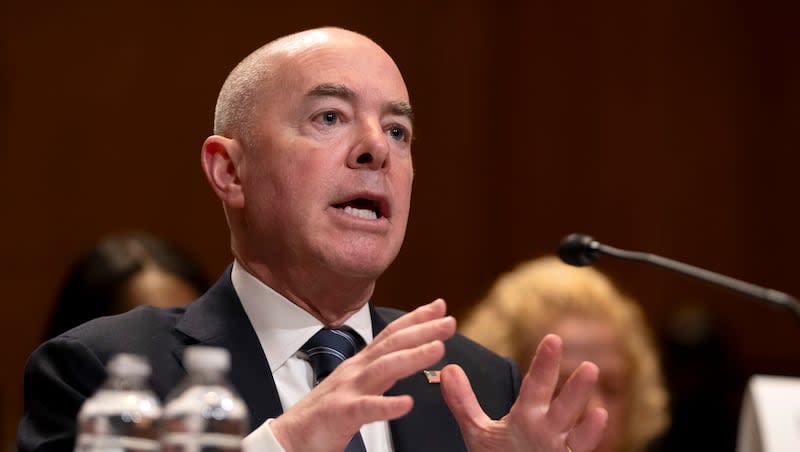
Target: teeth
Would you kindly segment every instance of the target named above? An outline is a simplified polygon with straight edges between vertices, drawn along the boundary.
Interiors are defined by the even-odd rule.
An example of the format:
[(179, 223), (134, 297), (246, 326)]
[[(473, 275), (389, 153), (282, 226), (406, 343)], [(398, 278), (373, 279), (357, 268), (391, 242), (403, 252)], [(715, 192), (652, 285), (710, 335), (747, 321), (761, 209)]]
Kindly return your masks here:
[(373, 210), (365, 209), (354, 208), (350, 206), (345, 206), (343, 210), (348, 214), (360, 218), (369, 220), (373, 220), (377, 219), (377, 215)]

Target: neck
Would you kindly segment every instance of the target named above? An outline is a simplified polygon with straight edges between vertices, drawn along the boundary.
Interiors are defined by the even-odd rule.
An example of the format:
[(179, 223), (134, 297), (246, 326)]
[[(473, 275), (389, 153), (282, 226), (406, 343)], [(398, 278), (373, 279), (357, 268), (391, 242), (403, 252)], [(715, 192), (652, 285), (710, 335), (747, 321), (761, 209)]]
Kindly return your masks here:
[(284, 271), (279, 273), (274, 271), (266, 265), (246, 261), (237, 257), (238, 263), (250, 274), (316, 318), (327, 327), (333, 328), (342, 326), (350, 317), (368, 302), (374, 290), (375, 280), (353, 280), (339, 276), (324, 277), (317, 273), (310, 275), (303, 271)]

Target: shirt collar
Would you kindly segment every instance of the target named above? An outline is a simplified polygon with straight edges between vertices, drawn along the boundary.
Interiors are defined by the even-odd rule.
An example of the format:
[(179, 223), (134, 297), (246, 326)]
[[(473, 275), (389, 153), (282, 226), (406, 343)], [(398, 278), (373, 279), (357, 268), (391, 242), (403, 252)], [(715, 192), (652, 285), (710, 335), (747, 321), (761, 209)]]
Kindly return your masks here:
[[(231, 277), (234, 288), (257, 335), (273, 373), (298, 351), (303, 344), (322, 328), (323, 324), (309, 313), (293, 303), (246, 271), (238, 262), (234, 261)], [(357, 332), (368, 345), (373, 340), (372, 324), (368, 304), (366, 303), (346, 321), (345, 325)]]

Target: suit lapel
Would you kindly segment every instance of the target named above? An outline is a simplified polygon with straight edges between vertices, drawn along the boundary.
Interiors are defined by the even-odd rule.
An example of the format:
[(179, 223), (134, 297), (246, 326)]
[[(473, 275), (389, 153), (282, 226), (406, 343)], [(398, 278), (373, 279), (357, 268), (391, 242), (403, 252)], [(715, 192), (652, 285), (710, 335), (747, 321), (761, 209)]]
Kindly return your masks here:
[[(229, 266), (217, 283), (199, 299), (187, 307), (186, 312), (176, 326), (177, 331), (193, 339), (199, 344), (222, 347), (230, 351), (232, 364), (229, 379), (245, 401), (250, 411), (250, 422), (252, 431), (268, 419), (276, 417), (283, 412), (278, 393), (267, 360), (257, 336), (236, 294), (231, 281), (231, 266)], [(173, 351), (182, 362), (183, 347)], [(193, 345), (191, 341), (185, 345)]]

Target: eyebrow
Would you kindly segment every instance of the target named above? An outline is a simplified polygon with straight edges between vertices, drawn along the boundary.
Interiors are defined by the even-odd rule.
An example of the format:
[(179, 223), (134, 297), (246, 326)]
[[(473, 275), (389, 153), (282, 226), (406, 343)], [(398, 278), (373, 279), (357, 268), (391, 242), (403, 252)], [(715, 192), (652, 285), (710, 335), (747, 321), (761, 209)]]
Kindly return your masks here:
[(346, 99), (352, 99), (356, 97), (354, 92), (351, 89), (344, 85), (338, 84), (332, 84), (325, 83), (316, 86), (307, 93), (307, 97), (336, 97)]
[[(306, 97), (334, 97), (347, 100), (351, 100), (357, 97), (354, 91), (346, 86), (341, 84), (324, 83), (314, 87), (307, 93)], [(410, 104), (404, 101), (392, 101), (387, 104), (386, 111), (396, 115), (406, 117), (413, 122), (414, 116), (413, 110)]]
[(400, 101), (394, 101), (389, 103), (389, 107), (388, 110), (392, 113), (396, 115), (403, 116), (407, 117), (412, 123), (414, 118), (414, 113), (412, 107), (408, 102)]

